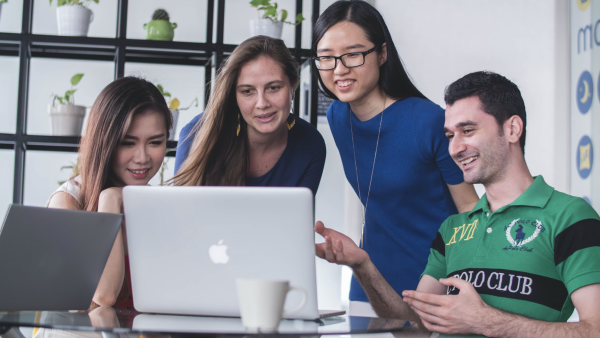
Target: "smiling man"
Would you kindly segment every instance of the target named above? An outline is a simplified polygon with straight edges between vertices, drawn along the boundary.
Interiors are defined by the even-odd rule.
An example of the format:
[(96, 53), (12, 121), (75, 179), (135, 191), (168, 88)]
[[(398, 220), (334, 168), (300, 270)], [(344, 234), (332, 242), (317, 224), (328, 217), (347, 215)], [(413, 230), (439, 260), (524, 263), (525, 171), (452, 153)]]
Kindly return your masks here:
[[(325, 237), (325, 243), (316, 245), (317, 255), (331, 262), (350, 266), (365, 290), (376, 312), (383, 317), (397, 317), (421, 322), (430, 331), (453, 334), (477, 334), (496, 337), (558, 337), (569, 336), (594, 337), (600, 335), (600, 217), (583, 199), (558, 192), (546, 184), (542, 176), (532, 177), (524, 158), (526, 117), (524, 103), (518, 87), (503, 76), (488, 72), (476, 72), (459, 79), (447, 88), (445, 98), (447, 105), (444, 131), (449, 140), (449, 152), (464, 173), (465, 183), (483, 183), (486, 193), (471, 211), (451, 216), (444, 222), (431, 246), (428, 263), (416, 291), (403, 291), (404, 300), (388, 284), (371, 261), (367, 253), (360, 249), (348, 238), (317, 223), (315, 230)], [(576, 307), (581, 320), (576, 323), (565, 323)]]

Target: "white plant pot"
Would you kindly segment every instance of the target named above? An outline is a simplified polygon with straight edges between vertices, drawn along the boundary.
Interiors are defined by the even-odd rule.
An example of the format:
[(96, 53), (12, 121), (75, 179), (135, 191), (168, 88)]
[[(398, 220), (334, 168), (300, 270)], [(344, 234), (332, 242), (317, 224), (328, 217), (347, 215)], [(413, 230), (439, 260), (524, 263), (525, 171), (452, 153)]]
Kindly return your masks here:
[(274, 24), (270, 19), (257, 19), (253, 20), (250, 20), (250, 31), (251, 37), (259, 35), (263, 35), (271, 37), (277, 39), (281, 39), (283, 24), (284, 23), (280, 21)]
[(93, 15), (92, 11), (84, 7), (75, 5), (75, 6), (64, 5), (57, 8), (58, 35), (65, 36), (87, 36), (90, 24), (93, 19)]
[(169, 132), (169, 136), (168, 140), (174, 140), (175, 138), (175, 133), (177, 129), (177, 125), (179, 113), (179, 110), (174, 110), (170, 109), (171, 113), (172, 113), (173, 123), (172, 127)]
[(75, 105), (59, 104), (53, 107), (51, 103), (48, 108), (48, 109), (52, 125), (52, 136), (81, 136), (83, 123), (87, 107)]

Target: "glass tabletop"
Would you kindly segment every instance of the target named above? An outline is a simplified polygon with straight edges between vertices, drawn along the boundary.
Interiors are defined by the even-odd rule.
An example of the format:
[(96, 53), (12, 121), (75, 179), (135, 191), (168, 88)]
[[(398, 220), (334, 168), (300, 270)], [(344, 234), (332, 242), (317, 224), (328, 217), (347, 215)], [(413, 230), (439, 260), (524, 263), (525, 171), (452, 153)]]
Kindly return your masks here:
[[(140, 313), (131, 308), (98, 307), (92, 310), (80, 312), (42, 311), (35, 312), (31, 311), (0, 312), (0, 326), (9, 327), (33, 327), (77, 331), (92, 331), (114, 333), (132, 333), (141, 334), (146, 333), (169, 334), (183, 333), (225, 335), (245, 335), (257, 333), (247, 331), (243, 326), (240, 318), (168, 315)], [(338, 335), (368, 333), (376, 333), (402, 331), (409, 333), (415, 330), (406, 320), (348, 316), (335, 316), (314, 321), (298, 320), (282, 320), (276, 334), (281, 335), (325, 335), (334, 334)]]

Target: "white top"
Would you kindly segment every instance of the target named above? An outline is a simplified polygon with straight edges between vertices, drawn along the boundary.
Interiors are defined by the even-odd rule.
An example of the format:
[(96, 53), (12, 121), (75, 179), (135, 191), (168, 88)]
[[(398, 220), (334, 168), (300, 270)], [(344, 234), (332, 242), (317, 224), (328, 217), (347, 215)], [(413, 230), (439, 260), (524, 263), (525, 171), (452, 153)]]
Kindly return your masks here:
[(46, 204), (47, 208), (50, 202), (50, 201), (54, 195), (60, 192), (65, 192), (72, 196), (80, 203), (79, 197), (80, 191), (81, 177), (79, 176), (74, 177), (76, 178), (70, 179), (68, 180), (59, 187), (49, 198)]

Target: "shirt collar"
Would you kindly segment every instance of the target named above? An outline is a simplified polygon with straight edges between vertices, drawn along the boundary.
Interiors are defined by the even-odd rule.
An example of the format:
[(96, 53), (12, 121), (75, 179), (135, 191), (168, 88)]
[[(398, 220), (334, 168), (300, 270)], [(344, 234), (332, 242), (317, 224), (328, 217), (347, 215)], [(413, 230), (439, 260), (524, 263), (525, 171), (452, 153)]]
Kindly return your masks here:
[[(528, 206), (542, 208), (547, 204), (554, 190), (555, 189), (547, 184), (541, 175), (535, 177), (531, 185), (513, 202), (497, 210), (496, 212), (501, 212), (511, 206)], [(489, 205), (487, 199), (487, 194), (484, 194), (474, 208), (469, 212), (469, 216), (478, 211), (481, 210), (489, 212)]]

